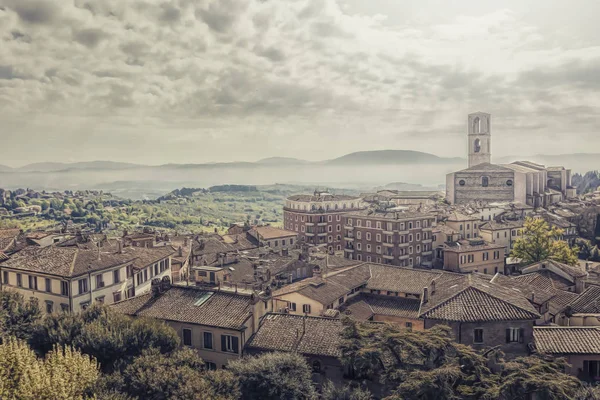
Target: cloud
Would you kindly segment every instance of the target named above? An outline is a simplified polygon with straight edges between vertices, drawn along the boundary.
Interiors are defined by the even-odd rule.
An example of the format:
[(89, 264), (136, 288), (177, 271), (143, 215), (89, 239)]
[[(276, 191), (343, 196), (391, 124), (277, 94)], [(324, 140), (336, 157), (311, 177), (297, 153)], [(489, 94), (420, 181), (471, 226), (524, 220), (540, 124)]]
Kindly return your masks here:
[[(284, 2), (269, 0), (136, 0), (9, 0), (0, 15), (0, 122), (21, 118), (49, 122), (58, 115), (65, 124), (104, 121), (108, 141), (116, 144), (124, 134), (134, 143), (140, 134), (159, 141), (164, 131), (185, 133), (186, 149), (171, 148), (159, 156), (163, 162), (173, 162), (168, 154), (186, 154), (187, 161), (197, 161), (191, 142), (204, 147), (206, 137), (228, 136), (228, 157), (255, 149), (262, 156), (280, 155), (299, 156), (295, 152), (309, 151), (318, 159), (366, 148), (409, 148), (452, 156), (463, 156), (462, 126), (467, 113), (477, 110), (492, 112), (498, 132), (511, 140), (524, 131), (541, 141), (547, 133), (589, 136), (600, 129), (597, 119), (600, 104), (596, 74), (600, 67), (600, 46), (595, 38), (567, 41), (557, 33), (531, 23), (518, 12), (504, 8), (477, 13), (466, 6), (459, 13), (418, 11), (430, 19), (425, 25), (417, 18), (395, 19), (385, 15), (353, 12), (339, 0), (292, 0)], [(33, 136), (40, 152), (47, 147), (43, 134), (23, 125), (22, 132)], [(509, 140), (495, 141), (498, 151), (511, 152)], [(259, 146), (246, 137), (259, 137), (270, 144)], [(220, 148), (216, 140), (208, 145)]]

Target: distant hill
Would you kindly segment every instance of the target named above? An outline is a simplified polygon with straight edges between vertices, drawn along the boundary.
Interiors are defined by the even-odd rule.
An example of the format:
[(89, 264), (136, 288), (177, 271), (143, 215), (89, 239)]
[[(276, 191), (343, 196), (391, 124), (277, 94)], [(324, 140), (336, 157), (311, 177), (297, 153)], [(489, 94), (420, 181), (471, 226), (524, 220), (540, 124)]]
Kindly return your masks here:
[(419, 164), (439, 164), (458, 163), (464, 161), (460, 158), (444, 158), (429, 153), (407, 150), (381, 150), (379, 151), (366, 151), (351, 153), (338, 158), (326, 161), (327, 165), (382, 165), (391, 164), (396, 165)]
[(3, 172), (9, 172), (13, 170), (12, 168), (4, 165), (0, 165), (0, 171)]
[(305, 164), (309, 163), (308, 161), (295, 158), (287, 157), (272, 157), (268, 158), (265, 158), (260, 160), (256, 162), (257, 164), (270, 165), (290, 165)]
[(140, 165), (129, 163), (106, 161), (93, 161), (89, 162), (65, 163), (46, 162), (29, 164), (14, 170), (21, 172), (53, 172), (65, 170), (117, 170), (140, 167)]

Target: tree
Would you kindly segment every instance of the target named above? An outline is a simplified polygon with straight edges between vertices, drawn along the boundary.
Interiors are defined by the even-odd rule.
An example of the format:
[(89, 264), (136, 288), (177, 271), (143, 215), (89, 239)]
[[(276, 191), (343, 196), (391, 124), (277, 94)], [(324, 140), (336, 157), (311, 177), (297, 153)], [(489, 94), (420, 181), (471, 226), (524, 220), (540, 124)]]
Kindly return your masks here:
[(26, 301), (21, 294), (11, 290), (0, 291), (0, 336), (13, 336), (19, 339), (28, 339), (32, 331), (34, 326), (41, 319), (41, 313), (37, 298), (32, 298)]
[(257, 357), (249, 357), (229, 363), (228, 368), (239, 381), (241, 393), (241, 399), (247, 400), (312, 399), (317, 395), (312, 383), (311, 370), (305, 359), (300, 355), (292, 353), (268, 353)]
[(321, 397), (322, 400), (373, 400), (374, 398), (368, 390), (359, 388), (351, 388), (350, 386), (346, 386), (339, 388), (334, 385), (330, 380), (323, 385)]
[(578, 259), (577, 257), (578, 249), (575, 247), (571, 249), (565, 241), (559, 240), (564, 231), (556, 227), (551, 227), (542, 219), (527, 218), (525, 222), (522, 236), (515, 241), (514, 247), (511, 256), (522, 260), (522, 263), (529, 264), (539, 262), (548, 259), (571, 265), (577, 264)]
[(349, 368), (355, 379), (367, 380), (386, 385), (385, 390), (392, 393), (392, 399), (479, 399), (495, 384), (494, 377), (487, 365), (488, 359), (469, 347), (454, 342), (449, 327), (437, 326), (422, 332), (403, 330), (391, 325), (373, 325), (360, 323), (345, 318), (342, 334), (341, 355), (341, 362)]
[(35, 354), (25, 342), (12, 338), (7, 338), (0, 346), (0, 398), (31, 400), (77, 399), (92, 398), (93, 389), (100, 375), (97, 363), (93, 359), (70, 348), (55, 347), (44, 359), (38, 359)]
[(151, 348), (157, 348), (159, 352), (164, 353), (172, 351), (178, 347), (180, 342), (176, 332), (165, 324), (159, 321), (141, 318), (132, 318), (115, 312), (105, 306), (95, 305), (79, 314), (70, 314), (64, 313), (46, 316), (37, 326), (30, 341), (32, 345), (40, 354), (44, 354), (56, 344), (72, 346), (83, 353), (94, 357), (101, 364), (103, 371), (111, 371), (116, 368), (120, 368), (120, 364), (129, 362), (135, 357), (139, 356), (145, 350)]
[(576, 378), (563, 372), (568, 364), (562, 359), (556, 360), (540, 356), (519, 357), (512, 361), (500, 363), (499, 384), (488, 393), (494, 398), (502, 400), (528, 400), (534, 392), (537, 398), (549, 400), (572, 399), (582, 386), (581, 382)]

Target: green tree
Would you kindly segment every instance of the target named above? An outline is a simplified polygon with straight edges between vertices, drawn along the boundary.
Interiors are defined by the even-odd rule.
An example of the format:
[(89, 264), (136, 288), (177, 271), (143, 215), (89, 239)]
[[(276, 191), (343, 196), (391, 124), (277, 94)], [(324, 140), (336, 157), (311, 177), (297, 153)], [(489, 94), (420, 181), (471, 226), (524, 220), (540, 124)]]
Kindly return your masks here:
[(407, 330), (401, 330), (391, 325), (374, 325), (359, 323), (345, 318), (341, 347), (342, 355), (341, 360), (351, 371), (356, 379), (368, 380), (385, 385), (384, 389), (392, 394), (392, 399), (479, 399), (495, 384), (494, 377), (487, 365), (488, 360), (470, 347), (454, 343), (449, 327), (437, 326), (423, 332), (415, 332)]
[(581, 390), (582, 384), (578, 379), (563, 372), (568, 364), (562, 359), (557, 360), (540, 356), (520, 357), (500, 364), (499, 382), (497, 386), (490, 391), (488, 395), (492, 398), (503, 400), (528, 400), (535, 393), (536, 398), (551, 400), (572, 399)]
[(42, 315), (36, 297), (25, 301), (23, 295), (11, 290), (0, 291), (0, 336), (13, 336), (19, 339), (28, 339), (34, 327), (39, 321)]
[(99, 376), (98, 364), (93, 359), (70, 348), (55, 347), (44, 359), (38, 359), (35, 354), (26, 343), (13, 338), (6, 338), (0, 346), (0, 398), (4, 399), (43, 400), (51, 400), (60, 399), (71, 400), (92, 398), (91, 394)]
[(311, 375), (311, 370), (305, 359), (300, 355), (292, 353), (269, 353), (256, 357), (249, 357), (229, 363), (228, 368), (239, 380), (243, 400), (268, 400), (291, 399), (302, 400), (315, 398), (316, 392), (312, 384)]
[(571, 265), (576, 265), (578, 260), (577, 256), (578, 250), (576, 247), (570, 248), (566, 242), (559, 239), (564, 232), (556, 227), (551, 227), (542, 219), (527, 218), (525, 222), (522, 236), (515, 241), (514, 248), (510, 256), (521, 259), (523, 264), (529, 264), (549, 259)]
[(373, 400), (374, 398), (372, 394), (368, 390), (359, 388), (352, 388), (349, 386), (340, 387), (336, 387), (331, 381), (327, 381), (323, 386), (322, 390), (321, 399), (324, 400)]

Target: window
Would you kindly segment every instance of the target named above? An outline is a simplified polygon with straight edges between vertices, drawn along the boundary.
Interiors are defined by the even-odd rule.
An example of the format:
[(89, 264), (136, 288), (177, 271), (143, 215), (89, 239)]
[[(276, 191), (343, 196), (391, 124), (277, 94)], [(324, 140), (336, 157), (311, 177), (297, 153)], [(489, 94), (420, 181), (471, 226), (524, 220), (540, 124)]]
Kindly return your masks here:
[(376, 234), (376, 240), (377, 242), (381, 242), (381, 234)]
[(376, 253), (381, 254), (381, 246), (376, 246)]
[[(336, 217), (336, 221), (339, 222), (341, 221), (341, 215), (337, 215)], [(338, 229), (339, 231), (339, 228)]]
[(421, 236), (420, 233), (417, 233), (416, 236), (416, 240), (419, 241), (421, 240)]
[(86, 310), (89, 306), (90, 302), (88, 301), (84, 302), (82, 302), (80, 303), (80, 307), (82, 310)]
[(205, 277), (209, 276), (207, 275), (207, 271), (199, 271), (197, 272), (198, 276)]
[(311, 305), (309, 304), (303, 304), (303, 313), (308, 314), (310, 314), (311, 310)]
[(61, 295), (66, 296), (70, 295), (69, 294), (69, 282), (63, 281), (61, 281)]
[(288, 303), (288, 307), (290, 311), (294, 311), (295, 313), (296, 309), (296, 303), (290, 302)]
[(362, 239), (362, 234), (359, 230), (356, 234), (356, 238), (358, 239)]
[(216, 364), (212, 362), (206, 361), (205, 364), (206, 369), (210, 371), (215, 371), (217, 369), (217, 365)]
[(460, 186), (465, 186), (466, 183), (465, 180), (460, 180), (459, 183)]
[(367, 252), (371, 252), (371, 245), (369, 244), (366, 245), (366, 250)]
[(343, 304), (344, 300), (344, 297), (342, 297), (338, 299), (338, 303), (339, 305)]
[(356, 249), (359, 251), (360, 251), (362, 250), (361, 243), (357, 243), (356, 245)]
[(366, 240), (369, 241), (371, 240), (371, 234), (372, 233), (368, 232), (366, 234)]
[(475, 328), (473, 332), (473, 343), (478, 344), (482, 344), (483, 342), (483, 329), (481, 328)]
[(115, 283), (115, 284), (120, 282), (120, 271), (118, 270), (114, 270), (113, 273), (113, 283)]
[(113, 294), (113, 298), (114, 302), (118, 302), (121, 301), (122, 296), (120, 291), (118, 292), (114, 292)]
[(48, 314), (52, 314), (54, 310), (53, 306), (53, 302), (51, 301), (46, 301), (46, 311)]
[(381, 222), (379, 221), (376, 222), (376, 227), (377, 229), (381, 229)]
[(488, 187), (489, 185), (489, 178), (487, 176), (483, 176), (485, 177), (482, 177), (481, 181), (482, 183), (481, 182), (482, 187)]
[(521, 328), (507, 328), (506, 331), (506, 342), (509, 343), (513, 343), (517, 342), (519, 343), (523, 343), (524, 335), (524, 330)]
[(9, 275), (8, 271), (3, 271), (3, 283), (5, 284), (9, 284)]
[(414, 223), (410, 222), (408, 224), (408, 229), (412, 229), (413, 228), (413, 224)]
[(332, 222), (333, 220), (333, 219), (332, 215), (329, 215), (328, 218), (328, 222)]
[(221, 335), (221, 347), (223, 352), (239, 353), (239, 341), (238, 337), (227, 335)]
[(52, 291), (51, 283), (51, 279), (47, 278), (45, 278), (45, 291), (51, 293)]
[(406, 322), (405, 325), (406, 329), (411, 330), (412, 330), (413, 326), (413, 323), (411, 322)]
[(509, 180), (506, 181), (506, 185), (508, 186), (512, 186), (513, 185), (513, 181), (509, 179)]
[(37, 278), (36, 276), (31, 276), (31, 275), (27, 278), (29, 278), (29, 288), (32, 289), (36, 290), (38, 289)]
[(321, 371), (321, 362), (318, 360), (314, 360), (312, 363), (312, 372), (315, 373), (320, 373)]
[(88, 282), (87, 278), (86, 278), (78, 280), (78, 284), (79, 294), (80, 294), (84, 293), (88, 291)]
[(103, 274), (98, 274), (100, 275), (96, 275), (96, 288), (100, 288), (104, 287)]
[(356, 226), (359, 227), (363, 226), (362, 225), (362, 220), (357, 220), (356, 222)]
[(183, 344), (186, 346), (192, 346), (192, 330), (187, 328), (185, 328), (182, 330), (183, 336)]
[(366, 221), (366, 226), (367, 228), (371, 228), (371, 221), (369, 220)]
[(584, 360), (583, 363), (583, 371), (585, 376), (592, 379), (596, 381), (600, 380), (600, 361), (596, 360)]
[(483, 255), (483, 261), (485, 261), (489, 260), (489, 252), (484, 252)]
[(61, 303), (61, 311), (64, 312), (68, 312), (69, 310), (69, 305), (64, 303)]
[(96, 302), (101, 303), (103, 304), (105, 300), (105, 296), (98, 296), (100, 297), (96, 297), (95, 300)]
[(210, 332), (203, 332), (203, 348), (206, 349), (213, 349), (213, 334)]

